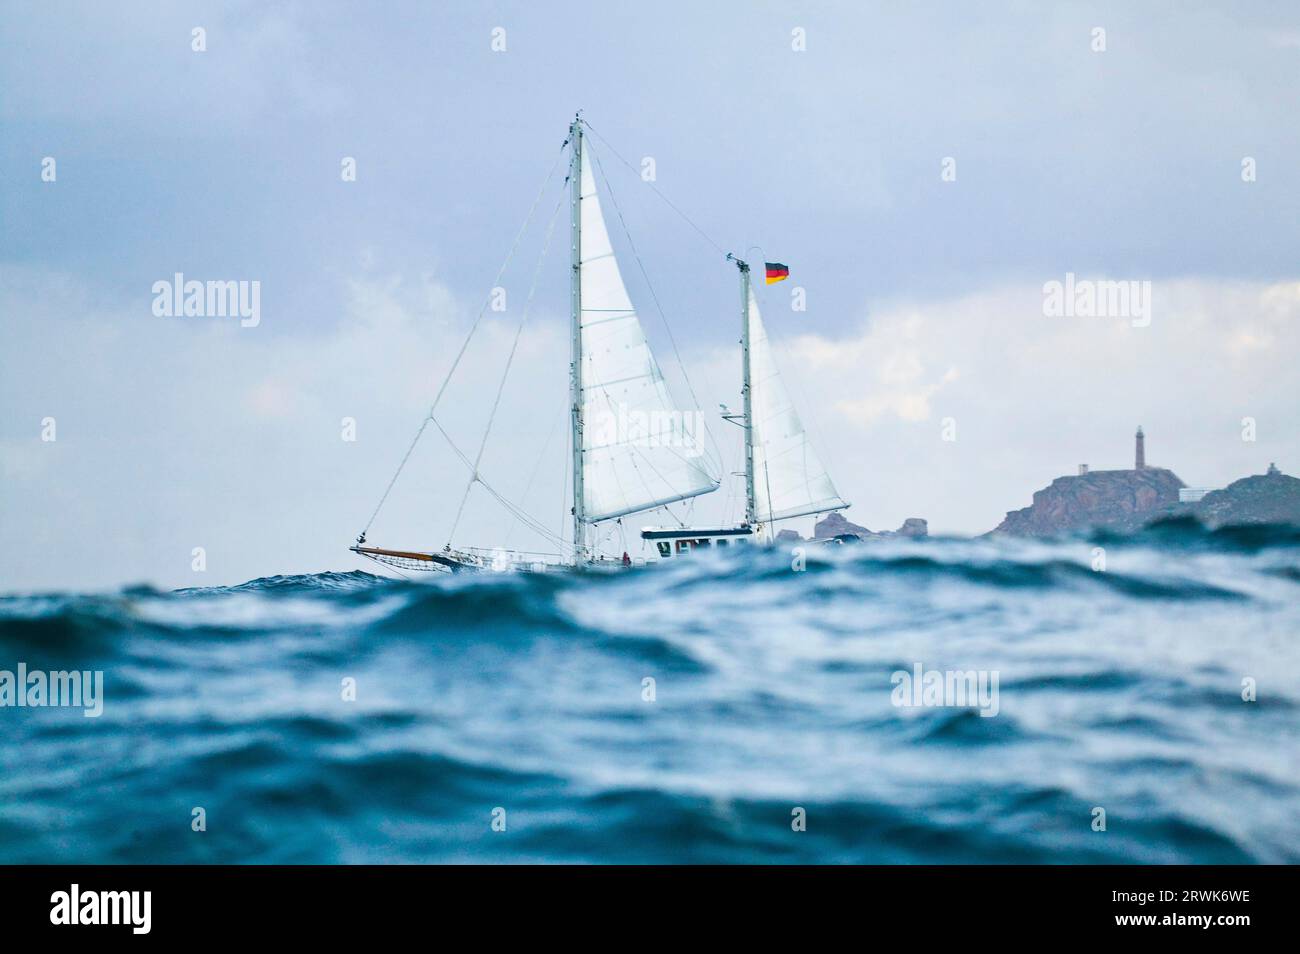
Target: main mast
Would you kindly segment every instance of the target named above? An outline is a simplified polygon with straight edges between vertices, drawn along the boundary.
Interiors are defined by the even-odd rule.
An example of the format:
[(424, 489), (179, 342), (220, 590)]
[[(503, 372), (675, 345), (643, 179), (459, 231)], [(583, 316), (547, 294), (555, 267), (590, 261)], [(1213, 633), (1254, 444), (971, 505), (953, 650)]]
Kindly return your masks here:
[(572, 467), (573, 477), (573, 542), (575, 566), (581, 566), (583, 559), (585, 530), (583, 452), (583, 407), (581, 300), (581, 216), (583, 135), (581, 120), (576, 116), (569, 130), (571, 157), (569, 177), (571, 208), (571, 355), (570, 378)]

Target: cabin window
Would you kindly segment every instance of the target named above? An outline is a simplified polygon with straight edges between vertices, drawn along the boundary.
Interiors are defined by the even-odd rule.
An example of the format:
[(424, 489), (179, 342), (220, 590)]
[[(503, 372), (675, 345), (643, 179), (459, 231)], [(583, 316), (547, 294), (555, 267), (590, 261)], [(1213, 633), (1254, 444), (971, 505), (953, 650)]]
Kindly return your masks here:
[(707, 548), (711, 546), (712, 542), (710, 539), (704, 538), (693, 541), (693, 548)]
[(666, 559), (671, 557), (671, 548), (669, 542), (665, 541), (657, 541), (657, 547), (660, 557)]
[(690, 541), (680, 539), (676, 541), (676, 552), (679, 554), (683, 554), (689, 552), (690, 546)]
[(729, 545), (727, 539), (720, 539), (715, 542), (718, 547), (725, 547)]

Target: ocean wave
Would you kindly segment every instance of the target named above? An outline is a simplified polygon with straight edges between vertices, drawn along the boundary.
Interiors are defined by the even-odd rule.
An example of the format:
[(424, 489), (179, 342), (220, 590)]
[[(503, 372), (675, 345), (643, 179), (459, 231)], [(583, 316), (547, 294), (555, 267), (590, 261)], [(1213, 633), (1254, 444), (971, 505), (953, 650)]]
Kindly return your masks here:
[[(106, 705), (99, 719), (73, 709), (0, 707), (0, 861), (211, 862), (459, 861), (748, 862), (1151, 862), (1300, 860), (1300, 787), (1284, 751), (1300, 701), (1296, 534), (1277, 528), (1210, 530), (1181, 521), (1128, 536), (1096, 535), (1058, 541), (928, 540), (726, 554), (649, 570), (604, 574), (464, 574), (409, 582), (354, 572), (268, 577), (228, 587), (0, 597), (0, 668), (103, 669)], [(959, 704), (902, 709), (891, 698), (891, 673), (926, 669), (999, 672), (997, 715)], [(204, 806), (211, 823), (202, 837), (189, 829), (191, 808)], [(1091, 830), (1091, 811), (1101, 805), (1111, 820), (1105, 833)], [(1109, 569), (1093, 569), (1093, 547), (1104, 546)], [(790, 827), (796, 808), (807, 812), (806, 831)], [(493, 830), (494, 810), (504, 810), (505, 831)]]
[(1084, 534), (1083, 538), (1102, 543), (1122, 543), (1128, 545), (1150, 545), (1166, 549), (1177, 548), (1252, 553), (1267, 549), (1300, 549), (1300, 526), (1284, 523), (1231, 524), (1210, 528), (1193, 516), (1176, 516), (1155, 521), (1134, 532), (1128, 533), (1100, 530)]

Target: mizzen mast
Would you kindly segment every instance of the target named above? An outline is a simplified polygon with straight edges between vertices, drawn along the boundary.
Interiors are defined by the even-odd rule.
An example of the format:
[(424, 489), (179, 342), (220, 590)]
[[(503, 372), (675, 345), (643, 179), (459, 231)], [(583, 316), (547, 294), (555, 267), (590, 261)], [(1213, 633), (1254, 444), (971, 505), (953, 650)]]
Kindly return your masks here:
[(755, 499), (755, 484), (752, 399), (751, 379), (749, 302), (750, 294), (750, 268), (748, 263), (728, 253), (727, 259), (736, 262), (740, 277), (742, 380), (743, 409), (740, 422), (744, 433), (744, 450), (746, 505), (745, 524), (752, 527), (757, 524), (757, 511)]

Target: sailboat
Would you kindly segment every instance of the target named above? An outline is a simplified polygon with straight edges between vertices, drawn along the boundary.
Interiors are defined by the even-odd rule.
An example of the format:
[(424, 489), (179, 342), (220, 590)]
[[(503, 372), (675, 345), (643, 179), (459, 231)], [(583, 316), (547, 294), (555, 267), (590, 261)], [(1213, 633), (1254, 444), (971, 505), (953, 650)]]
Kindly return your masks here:
[[(552, 570), (560, 568), (622, 568), (647, 562), (603, 555), (592, 540), (597, 524), (659, 509), (718, 490), (722, 478), (704, 450), (700, 432), (685, 425), (689, 417), (674, 401), (625, 286), (606, 225), (584, 131), (589, 125), (578, 115), (569, 128), (569, 202), (571, 237), (569, 402), (572, 523), (568, 554), (538, 554), (502, 549), (445, 546), (440, 550), (389, 549), (366, 544), (369, 523), (350, 550), (360, 556), (402, 570)], [(702, 549), (768, 542), (777, 521), (847, 508), (813, 447), (782, 381), (751, 285), (749, 264), (729, 253), (739, 272), (743, 410), (736, 415), (724, 409), (723, 417), (744, 431), (745, 517), (736, 526), (643, 527), (640, 537), (654, 546), (660, 560), (672, 560)], [(472, 469), (470, 485), (481, 480), (476, 463), (464, 460)]]

